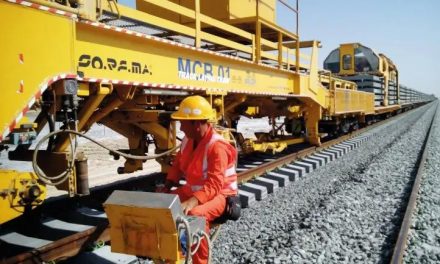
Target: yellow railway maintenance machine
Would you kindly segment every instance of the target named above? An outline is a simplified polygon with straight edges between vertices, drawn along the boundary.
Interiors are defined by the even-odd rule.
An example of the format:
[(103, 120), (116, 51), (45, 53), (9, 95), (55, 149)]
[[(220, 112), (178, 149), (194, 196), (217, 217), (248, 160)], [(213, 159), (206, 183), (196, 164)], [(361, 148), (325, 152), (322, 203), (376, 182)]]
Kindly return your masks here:
[(332, 51), (328, 56), (324, 62), (324, 69), (328, 70), (339, 77), (356, 83), (359, 90), (375, 94), (375, 108), (377, 114), (393, 111), (399, 108), (399, 81), (398, 70), (394, 63), (386, 56), (380, 53), (378, 54), (371, 49), (359, 43), (349, 43), (347, 44), (341, 44), (340, 47)]
[(420, 104), (426, 103), (435, 99), (434, 95), (428, 95), (411, 89), (404, 86), (399, 83), (399, 75), (397, 67), (387, 56), (381, 53), (377, 53), (370, 48), (358, 43), (342, 44), (336, 49), (331, 52), (324, 61), (324, 69), (330, 72), (339, 78), (355, 82), (359, 90), (374, 94), (374, 102), (375, 108), (374, 115), (367, 116), (367, 123), (376, 119), (386, 117), (395, 113), (413, 108)]
[[(244, 151), (280, 151), (288, 145), (306, 141), (319, 146), (322, 135), (318, 129), (319, 121), (353, 119), (363, 122), (366, 115), (374, 113), (374, 95), (357, 90), (355, 83), (335, 78), (328, 72), (317, 71), (319, 41), (301, 41), (297, 33), (298, 23), (298, 8), (280, 0), (221, 1), (195, 0), (137, 0), (135, 9), (120, 5), (115, 0), (54, 0), (0, 0), (0, 28), (2, 56), (0, 86), (2, 90), (0, 118), (0, 147), (10, 160), (27, 161), (34, 167), (34, 172), (19, 172), (0, 168), (0, 224), (8, 221), (43, 202), (46, 184), (50, 184), (68, 192), (70, 196), (88, 194), (87, 157), (76, 149), (76, 138), (83, 135), (96, 123), (103, 124), (127, 138), (129, 149), (115, 154), (127, 157), (120, 174), (141, 170), (152, 137), (158, 154), (165, 153), (176, 146), (176, 125), (169, 117), (182, 99), (191, 94), (200, 94), (210, 100), (217, 113), (217, 123), (226, 136), (237, 127), (240, 116), (275, 118), (285, 116), (285, 123), (280, 127), (273, 122), (273, 131), (254, 140), (235, 136)], [(280, 8), (286, 9), (292, 18), (296, 33), (277, 25), (276, 16)], [(167, 154), (150, 157), (158, 159), (165, 173), (171, 160)], [(35, 151), (31, 145), (38, 134), (44, 136)], [(283, 125), (288, 135), (281, 134)]]

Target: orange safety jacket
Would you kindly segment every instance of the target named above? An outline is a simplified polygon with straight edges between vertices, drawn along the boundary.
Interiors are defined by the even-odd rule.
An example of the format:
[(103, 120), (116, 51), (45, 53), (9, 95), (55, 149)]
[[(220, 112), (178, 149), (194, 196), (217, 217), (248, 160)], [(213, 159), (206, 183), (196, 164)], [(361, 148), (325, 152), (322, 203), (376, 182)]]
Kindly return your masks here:
[(177, 154), (172, 167), (168, 173), (167, 180), (177, 183), (182, 176), (186, 181), (185, 188), (189, 188), (201, 205), (212, 199), (219, 194), (227, 196), (232, 195), (236, 195), (238, 187), (237, 182), (237, 174), (235, 168), (237, 153), (236, 149), (230, 144), (223, 139), (223, 137), (216, 133), (212, 127), (211, 127), (194, 150), (194, 141), (186, 137), (182, 140), (182, 144), (180, 150)]

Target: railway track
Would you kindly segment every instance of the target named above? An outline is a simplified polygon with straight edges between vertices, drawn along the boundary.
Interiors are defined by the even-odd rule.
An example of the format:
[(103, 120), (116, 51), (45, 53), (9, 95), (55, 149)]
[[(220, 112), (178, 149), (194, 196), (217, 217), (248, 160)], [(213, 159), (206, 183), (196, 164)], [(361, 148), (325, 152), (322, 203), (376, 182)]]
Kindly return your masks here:
[[(101, 205), (110, 192), (115, 189), (137, 189), (152, 191), (153, 182), (161, 176), (157, 174), (131, 182), (110, 186), (95, 191), (92, 196), (71, 200), (67, 203), (63, 200), (56, 201), (46, 204), (37, 214), (26, 216), (2, 228), (0, 236), (2, 263), (13, 263), (22, 262), (27, 263), (44, 262), (64, 260), (109, 241), (108, 222)], [(251, 156), (242, 157), (237, 167), (240, 185), (239, 189), (241, 199), (244, 207), (252, 206), (256, 201), (264, 199), (267, 194), (277, 189), (323, 165), (349, 152), (375, 135), (367, 132), (373, 128), (392, 120), (388, 119), (352, 133), (324, 143), (321, 147), (310, 147), (303, 145), (292, 147), (285, 153), (274, 156), (262, 154)]]
[[(414, 181), (404, 215), (401, 226), (390, 263), (394, 264), (398, 264), (403, 263), (404, 255), (405, 251), (407, 247), (408, 238), (408, 234), (411, 226), (413, 214), (417, 205), (417, 201), (419, 196), (419, 192), (422, 180), (422, 176), (424, 172), (425, 164), (427, 158), (429, 145), (432, 144), (431, 136), (436, 115), (434, 114), (430, 124), (428, 132), (426, 135), (422, 149), (420, 157), (416, 164), (417, 168), (417, 172), (415, 176)], [(437, 113), (438, 104), (436, 108), (436, 113)]]
[[(216, 263), (367, 263), (385, 263), (390, 261), (392, 253), (416, 172), (415, 165), (418, 158), (436, 106), (430, 105), (412, 114), (369, 132), (377, 134), (349, 154), (311, 173), (304, 178), (271, 195), (256, 206), (245, 211), (239, 222), (224, 225), (215, 247), (213, 257)], [(426, 233), (432, 228), (426, 226), (424, 235), (432, 239), (437, 238)], [(432, 261), (437, 258), (431, 252), (427, 253)], [(429, 158), (430, 164), (436, 164)], [(431, 241), (434, 247), (436, 241)], [(431, 217), (430, 211), (425, 209)]]

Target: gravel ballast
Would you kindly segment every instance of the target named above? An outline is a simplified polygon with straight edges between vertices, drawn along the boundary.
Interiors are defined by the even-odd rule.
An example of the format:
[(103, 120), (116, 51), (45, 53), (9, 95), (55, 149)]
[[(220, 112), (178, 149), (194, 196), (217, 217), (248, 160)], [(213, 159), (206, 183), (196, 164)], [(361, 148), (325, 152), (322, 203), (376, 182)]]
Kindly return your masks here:
[(426, 132), (434, 110), (431, 104), (405, 114), (385, 125), (374, 129), (370, 133), (376, 132), (377, 136), (343, 157), (311, 173), (260, 202), (253, 208), (244, 210), (242, 218), (236, 222), (230, 222), (223, 226), (222, 231), (214, 246), (213, 257), (214, 263), (330, 263), (377, 262), (386, 261), (390, 256), (395, 238), (405, 209), (402, 200), (407, 198), (416, 161)]
[(428, 148), (427, 159), (424, 171), (422, 175), (422, 180), (419, 193), (419, 197), (412, 224), (409, 234), (409, 240), (408, 247), (405, 258), (405, 263), (440, 263), (440, 176), (440, 113), (437, 112), (436, 121), (433, 125), (431, 137)]

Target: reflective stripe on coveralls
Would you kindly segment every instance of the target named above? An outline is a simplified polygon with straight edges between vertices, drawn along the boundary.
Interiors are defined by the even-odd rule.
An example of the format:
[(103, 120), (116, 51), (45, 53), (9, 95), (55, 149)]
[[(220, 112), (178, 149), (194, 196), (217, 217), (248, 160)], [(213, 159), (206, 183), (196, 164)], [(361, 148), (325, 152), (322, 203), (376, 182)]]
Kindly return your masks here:
[[(208, 166), (207, 151), (216, 141), (223, 140), (225, 139), (220, 135), (215, 133), (214, 132), (210, 140), (206, 146), (205, 149), (203, 160), (202, 170), (203, 174), (203, 180), (207, 180), (207, 172)], [(224, 171), (224, 177), (229, 177), (234, 176), (236, 175), (235, 164), (231, 164), (231, 166)], [(234, 181), (229, 183), (228, 182), (226, 186), (223, 186), (223, 189), (227, 189), (232, 190), (234, 191), (238, 189), (238, 184), (236, 180)], [(201, 190), (203, 187), (203, 185), (191, 185), (191, 190), (194, 192)], [(181, 153), (183, 153), (188, 141), (187, 137), (185, 137), (182, 141), (181, 149)]]

